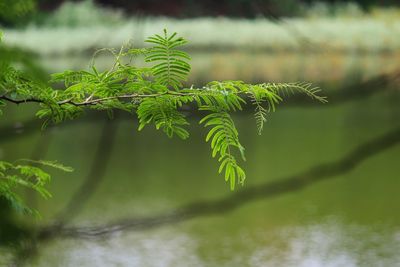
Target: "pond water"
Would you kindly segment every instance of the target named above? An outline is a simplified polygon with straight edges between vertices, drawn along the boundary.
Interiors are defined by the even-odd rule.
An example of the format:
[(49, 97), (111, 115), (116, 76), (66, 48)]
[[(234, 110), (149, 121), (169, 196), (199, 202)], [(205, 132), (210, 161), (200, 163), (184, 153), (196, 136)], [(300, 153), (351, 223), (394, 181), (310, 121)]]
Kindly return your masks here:
[[(244, 190), (291, 177), (317, 165), (338, 160), (357, 147), (399, 126), (399, 92), (386, 92), (371, 97), (343, 103), (331, 103), (324, 105), (313, 103), (305, 107), (283, 107), (271, 115), (261, 136), (257, 135), (254, 119), (251, 114), (236, 115), (234, 119), (247, 153), (247, 160), (243, 165), (248, 174), (245, 185), (232, 192), (217, 171), (218, 167), (216, 160), (211, 158), (209, 145), (204, 141), (206, 131), (192, 118), (190, 128), (191, 136), (188, 141), (169, 139), (161, 133), (150, 127), (138, 133), (136, 119), (120, 116), (111, 126), (117, 128), (114, 138), (100, 139), (106, 119), (105, 115), (52, 128), (44, 134), (38, 130), (31, 133), (24, 132), (23, 123), (16, 125), (19, 135), (1, 142), (1, 159), (29, 158), (36, 146), (44, 158), (57, 160), (76, 169), (73, 174), (55, 173), (50, 188), (54, 198), (47, 201), (30, 199), (44, 216), (35, 225), (48, 225), (62, 211), (93, 169), (105, 167), (104, 175), (94, 175), (93, 186), (86, 192), (87, 200), (76, 203), (77, 216), (68, 218), (70, 226), (100, 226), (123, 219), (161, 216), (180, 207), (201, 201), (212, 207), (216, 200), (227, 198)], [(388, 149), (363, 161), (352, 170), (306, 187), (269, 197), (239, 201), (237, 208), (227, 212), (199, 213), (181, 220), (173, 220), (158, 224), (149, 229), (134, 227), (95, 238), (68, 238), (58, 237), (38, 244), (37, 253), (27, 261), (27, 266), (272, 266), (299, 267), (329, 266), (400, 266), (400, 145)], [(24, 121), (32, 116), (33, 107), (9, 107), (1, 124)], [(103, 146), (111, 146), (106, 163), (96, 162), (99, 143)]]

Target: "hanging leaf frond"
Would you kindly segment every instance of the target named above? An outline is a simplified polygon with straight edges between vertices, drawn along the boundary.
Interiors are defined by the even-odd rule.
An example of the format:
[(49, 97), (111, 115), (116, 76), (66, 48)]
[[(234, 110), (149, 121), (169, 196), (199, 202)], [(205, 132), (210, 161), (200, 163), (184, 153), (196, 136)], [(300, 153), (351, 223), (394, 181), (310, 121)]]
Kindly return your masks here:
[(207, 127), (211, 127), (206, 137), (206, 142), (210, 141), (212, 152), (212, 157), (219, 155), (218, 161), (220, 162), (219, 173), (223, 172), (224, 168), (225, 181), (229, 181), (231, 190), (234, 190), (236, 182), (243, 184), (245, 179), (245, 174), (242, 168), (238, 164), (234, 155), (234, 150), (239, 151), (243, 160), (245, 160), (244, 152), (244, 148), (240, 143), (237, 130), (232, 119), (228, 113), (222, 109), (208, 106), (200, 107), (201, 110), (212, 112), (200, 120), (200, 123)]
[[(219, 165), (219, 173), (224, 173), (225, 179), (233, 190), (237, 184), (243, 184), (246, 176), (240, 164), (240, 157), (244, 160), (244, 149), (239, 140), (239, 135), (230, 114), (241, 110), (251, 103), (254, 107), (258, 133), (261, 134), (269, 112), (274, 112), (287, 95), (298, 92), (322, 103), (326, 103), (326, 97), (318, 95), (321, 90), (307, 83), (272, 83), (250, 84), (240, 81), (212, 81), (199, 88), (193, 85), (189, 88), (182, 88), (190, 70), (190, 56), (180, 49), (188, 42), (174, 32), (171, 36), (165, 29), (163, 34), (150, 36), (146, 41), (152, 46), (144, 49), (136, 49), (123, 46), (119, 51), (112, 49), (102, 49), (95, 52), (110, 51), (114, 58), (113, 66), (103, 71), (97, 70), (94, 59), (88, 70), (67, 70), (60, 73), (53, 74), (50, 83), (39, 83), (7, 62), (0, 63), (0, 115), (6, 103), (21, 104), (30, 102), (40, 104), (36, 116), (44, 120), (44, 127), (49, 123), (57, 123), (76, 118), (86, 110), (105, 111), (111, 115), (115, 109), (138, 115), (140, 132), (147, 124), (153, 124), (155, 128), (164, 131), (168, 137), (177, 136), (184, 140), (189, 137), (186, 115), (187, 111), (197, 109), (203, 117), (199, 122), (209, 129), (205, 140), (210, 143), (212, 157), (218, 157)], [(21, 199), (15, 192), (18, 187), (30, 188), (47, 199), (50, 195), (44, 186), (50, 181), (50, 176), (36, 165), (52, 167), (65, 171), (73, 170), (56, 162), (44, 161), (21, 160), (13, 163), (0, 162), (0, 197), (4, 197), (20, 210), (28, 210)], [(132, 59), (136, 56), (143, 56), (146, 62), (154, 64), (150, 67), (132, 66)], [(65, 88), (53, 88), (49, 84), (57, 83)]]

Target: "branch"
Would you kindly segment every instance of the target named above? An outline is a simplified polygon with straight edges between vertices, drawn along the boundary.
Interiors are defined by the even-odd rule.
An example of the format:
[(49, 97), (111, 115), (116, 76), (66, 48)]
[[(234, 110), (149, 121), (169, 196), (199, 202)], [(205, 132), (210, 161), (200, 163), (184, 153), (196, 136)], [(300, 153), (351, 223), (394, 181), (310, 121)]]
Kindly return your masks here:
[(1, 95), (3, 96), (0, 96), (0, 100), (5, 100), (5, 101), (19, 105), (19, 104), (32, 102), (37, 103), (43, 103), (45, 102), (39, 99), (34, 99), (34, 98), (18, 100), (13, 99), (5, 95)]
[[(159, 97), (164, 95), (187, 96), (194, 96), (194, 93), (181, 93), (173, 91), (165, 91), (165, 92), (150, 94), (136, 94), (119, 95), (107, 97), (102, 98), (92, 99), (93, 95), (92, 95), (82, 102), (77, 102), (73, 101), (73, 98), (69, 98), (61, 101), (56, 102), (56, 104), (61, 106), (66, 104), (70, 104), (76, 106), (88, 106), (97, 104), (101, 104), (103, 102), (111, 100), (131, 99), (142, 99), (155, 97)], [(33, 102), (37, 103), (46, 104), (45, 100), (32, 98), (16, 100), (9, 97), (5, 95), (0, 96), (0, 100), (4, 100), (15, 104), (19, 104)]]
[[(383, 92), (389, 92), (391, 88), (398, 84), (398, 80), (400, 80), (400, 72), (393, 72), (395, 73), (381, 75), (361, 83), (357, 83), (353, 85), (347, 86), (339, 90), (335, 90), (331, 92), (327, 92), (326, 96), (330, 100), (329, 105), (318, 105), (318, 107), (330, 107), (333, 105), (337, 105), (370, 97)], [(17, 138), (33, 132), (37, 129), (40, 128), (42, 123), (36, 118), (34, 117), (21, 123), (21, 127), (16, 127), (14, 123), (6, 125), (0, 126), (0, 143), (7, 141), (7, 140)], [(294, 106), (307, 107), (315, 107), (314, 102), (311, 102), (302, 95), (296, 95), (287, 99), (283, 108)], [(103, 116), (99, 116), (98, 113), (88, 113), (87, 116), (81, 119), (72, 121), (66, 121), (61, 124), (57, 125), (57, 127), (63, 127), (71, 124), (80, 123), (95, 119), (95, 120), (99, 120), (103, 119)], [(133, 119), (130, 115), (128, 116), (124, 113), (120, 113), (118, 117), (121, 119)], [(193, 115), (194, 108), (190, 107), (185, 111)], [(253, 111), (254, 107), (249, 105), (244, 107), (245, 111), (247, 109)], [(117, 110), (115, 113), (119, 113)]]
[[(154, 98), (167, 95), (172, 96), (178, 96), (183, 97), (204, 95), (213, 96), (216, 94), (222, 94), (226, 93), (225, 91), (197, 89), (190, 88), (190, 92), (179, 92), (170, 90), (157, 93), (147, 94), (141, 94), (137, 93), (118, 95), (93, 99), (93, 93), (81, 102), (76, 102), (73, 98), (69, 98), (55, 102), (55, 103), (46, 101), (38, 98), (17, 99), (13, 99), (5, 95), (0, 96), (0, 100), (4, 100), (16, 104), (20, 104), (29, 102), (33, 102), (45, 104), (55, 104), (60, 106), (68, 104), (78, 107), (83, 106), (90, 106), (103, 103), (110, 100), (139, 100), (147, 98)], [(286, 84), (272, 83), (262, 84), (262, 86), (265, 85), (265, 90), (273, 90), (278, 89), (282, 85), (288, 89), (301, 89), (310, 97), (318, 100), (323, 103), (327, 103), (326, 97), (316, 95), (320, 90), (317, 88), (311, 88), (309, 84), (287, 83)], [(246, 96), (250, 96), (251, 92), (239, 90), (228, 92), (231, 94)], [(279, 92), (269, 91), (274, 93), (279, 94)]]
[(127, 230), (135, 231), (156, 228), (164, 225), (177, 223), (201, 216), (220, 215), (231, 211), (254, 200), (270, 198), (287, 193), (297, 191), (321, 181), (333, 178), (351, 171), (368, 159), (400, 143), (400, 128), (393, 130), (359, 146), (338, 160), (315, 166), (301, 173), (271, 182), (252, 187), (248, 187), (239, 192), (218, 200), (192, 203), (184, 206), (158, 215), (140, 218), (131, 218), (123, 219), (113, 223), (92, 227), (82, 227), (76, 226), (60, 228), (56, 225), (46, 227), (39, 231), (38, 239), (43, 240), (57, 237), (72, 238), (84, 238), (108, 236), (113, 233)]
[[(400, 71), (395, 71), (389, 74), (383, 74), (364, 82), (348, 86), (340, 91), (336, 91), (327, 95), (332, 103), (342, 102), (346, 102), (376, 94), (381, 91), (380, 89), (386, 89), (398, 85), (400, 81)], [(103, 102), (111, 100), (138, 99), (143, 99), (151, 97), (159, 97), (164, 95), (187, 96), (193, 96), (197, 94), (193, 93), (185, 93), (173, 91), (165, 91), (160, 93), (148, 94), (140, 94), (136, 93), (132, 94), (119, 95), (101, 98), (93, 99), (93, 95), (91, 95), (82, 102), (75, 102), (72, 97), (55, 103), (61, 106), (67, 104), (77, 106), (89, 106), (99, 104)], [(1, 95), (0, 99), (11, 103), (18, 104), (33, 102), (46, 104), (45, 100), (32, 98), (18, 100), (11, 98), (6, 95)], [(305, 96), (297, 93), (295, 96), (288, 100), (288, 104), (301, 105), (306, 105), (310, 102), (305, 101)], [(241, 92), (237, 92), (237, 94), (242, 94), (246, 95), (246, 93)], [(360, 87), (366, 88), (360, 91)], [(193, 89), (197, 91), (202, 91), (198, 89)]]

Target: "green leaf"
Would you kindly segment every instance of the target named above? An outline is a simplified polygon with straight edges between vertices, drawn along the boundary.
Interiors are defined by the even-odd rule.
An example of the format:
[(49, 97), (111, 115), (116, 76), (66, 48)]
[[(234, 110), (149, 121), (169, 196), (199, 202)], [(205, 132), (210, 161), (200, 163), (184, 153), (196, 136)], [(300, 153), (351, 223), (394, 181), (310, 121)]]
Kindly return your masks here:
[(148, 98), (143, 100), (140, 104), (137, 110), (139, 121), (139, 131), (143, 129), (147, 124), (153, 123), (157, 130), (161, 129), (171, 138), (175, 134), (182, 139), (185, 139), (189, 137), (189, 132), (182, 127), (189, 124), (185, 118), (186, 117), (177, 110), (178, 106), (177, 101), (174, 97), (170, 96), (163, 96), (156, 98)]
[(238, 149), (243, 159), (244, 159), (244, 148), (240, 143), (238, 137), (238, 133), (232, 119), (226, 111), (210, 106), (203, 106), (201, 110), (207, 110), (211, 112), (199, 121), (206, 127), (211, 125), (211, 127), (206, 137), (206, 142), (211, 141), (212, 157), (215, 157), (219, 152), (219, 158), (220, 166), (218, 172), (221, 173), (225, 168), (224, 176), (226, 181), (230, 181), (230, 187), (233, 191), (237, 180), (242, 185), (245, 178), (244, 172), (238, 165), (236, 159), (233, 154), (234, 149)]
[(188, 42), (181, 37), (178, 37), (176, 32), (169, 36), (166, 30), (164, 30), (164, 36), (155, 35), (146, 39), (146, 43), (151, 43), (157, 45), (148, 50), (145, 59), (146, 62), (160, 62), (152, 67), (153, 74), (158, 82), (164, 85), (169, 86), (177, 90), (182, 86), (182, 82), (186, 80), (191, 68), (189, 63), (186, 61), (191, 59), (187, 53), (183, 51), (177, 50), (177, 47), (182, 46)]
[(16, 192), (20, 186), (34, 191), (44, 198), (47, 199), (51, 197), (50, 192), (44, 187), (50, 182), (51, 178), (50, 174), (46, 172), (37, 166), (17, 164), (17, 162), (22, 163), (26, 163), (46, 166), (69, 172), (73, 170), (55, 161), (32, 160), (26, 159), (21, 159), (13, 163), (2, 161), (0, 161), (0, 195), (9, 201), (10, 203), (17, 211), (37, 216), (39, 213), (35, 210), (31, 209), (26, 205), (21, 197)]
[(37, 160), (25, 159), (20, 159), (16, 161), (19, 162), (24, 162), (33, 163), (41, 165), (50, 167), (66, 172), (73, 172), (74, 170), (72, 167), (66, 166), (56, 161)]
[[(237, 183), (243, 184), (245, 174), (239, 163), (238, 156), (245, 160), (244, 149), (239, 140), (239, 134), (230, 115), (231, 112), (242, 110), (248, 102), (253, 104), (258, 133), (261, 134), (268, 113), (275, 110), (288, 94), (302, 93), (315, 100), (325, 103), (327, 98), (319, 95), (320, 90), (307, 83), (273, 83), (247, 84), (242, 81), (211, 81), (201, 88), (182, 88), (182, 84), (186, 81), (191, 68), (189, 55), (180, 49), (188, 42), (176, 33), (169, 34), (165, 29), (162, 34), (155, 34), (145, 40), (151, 47), (143, 49), (138, 49), (122, 46), (119, 52), (113, 49), (101, 49), (95, 52), (107, 51), (114, 57), (114, 64), (107, 70), (99, 71), (93, 60), (89, 70), (68, 70), (51, 75), (50, 83), (64, 84), (64, 88), (54, 88), (44, 82), (40, 83), (25, 73), (12, 67), (13, 62), (6, 60), (0, 64), (0, 115), (6, 102), (28, 103), (29, 102), (37, 103), (41, 106), (35, 115), (44, 121), (42, 129), (50, 123), (58, 123), (75, 119), (87, 110), (105, 111), (111, 118), (115, 109), (136, 114), (139, 120), (139, 132), (148, 124), (152, 124), (157, 130), (161, 130), (170, 138), (175, 135), (182, 139), (188, 138), (187, 121), (184, 110), (197, 106), (198, 110), (207, 113), (199, 122), (209, 129), (205, 138), (210, 144), (212, 157), (218, 156), (220, 164), (218, 171), (224, 175), (232, 190)], [(45, 197), (50, 196), (44, 187), (49, 180), (49, 175), (40, 167), (51, 167), (64, 171), (71, 172), (71, 168), (54, 161), (19, 160), (20, 165), (0, 161), (0, 194), (14, 200), (21, 208), (23, 204), (14, 191), (17, 186), (29, 187)], [(151, 67), (140, 67), (131, 65), (133, 56), (144, 55), (144, 61), (150, 63)]]

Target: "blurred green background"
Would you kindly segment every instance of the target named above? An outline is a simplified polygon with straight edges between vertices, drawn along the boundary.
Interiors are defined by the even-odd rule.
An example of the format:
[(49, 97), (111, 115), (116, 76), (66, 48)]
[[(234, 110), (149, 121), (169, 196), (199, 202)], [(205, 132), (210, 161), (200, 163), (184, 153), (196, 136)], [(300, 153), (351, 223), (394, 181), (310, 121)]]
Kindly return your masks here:
[[(191, 137), (188, 141), (170, 139), (151, 128), (138, 133), (136, 119), (119, 113), (112, 122), (104, 114), (87, 114), (80, 119), (40, 131), (41, 122), (34, 119), (35, 105), (8, 106), (0, 120), (0, 160), (14, 160), (20, 158), (40, 158), (59, 161), (76, 169), (73, 174), (55, 173), (50, 188), (54, 198), (45, 202), (26, 191), (26, 199), (43, 214), (43, 218), (38, 220), (17, 215), (1, 214), (0, 233), (8, 232), (15, 241), (23, 231), (33, 232), (60, 219), (73, 226), (100, 226), (123, 219), (154, 218), (151, 225), (146, 223), (94, 239), (56, 237), (45, 242), (38, 242), (34, 250), (26, 254), (16, 254), (22, 248), (0, 239), (0, 267), (24, 256), (26, 266), (287, 266), (291, 267), (338, 266), (400, 266), (400, 146), (394, 146), (373, 155), (351, 170), (301, 189), (288, 189), (286, 193), (250, 199), (231, 198), (241, 192), (297, 176), (310, 168), (338, 160), (365, 143), (400, 127), (400, 9), (398, 1), (296, 1), (292, 0), (170, 1), (66, 1), (0, 0), (0, 20), (3, 42), (0, 48), (0, 58), (40, 79), (46, 79), (50, 73), (68, 69), (87, 69), (93, 54), (99, 47), (117, 48), (129, 41), (136, 47), (143, 47), (145, 38), (166, 28), (177, 32), (189, 40), (187, 51), (192, 54), (192, 73), (187, 84), (201, 86), (207, 81), (234, 79), (251, 83), (308, 81), (320, 87), (329, 98), (329, 103), (324, 105), (294, 97), (270, 115), (263, 135), (257, 136), (254, 119), (250, 113), (236, 114), (234, 118), (247, 154), (246, 171), (248, 177), (244, 186), (233, 193), (216, 172), (217, 165), (210, 157), (209, 146), (204, 142), (205, 130), (193, 120), (190, 127)], [(239, 202), (237, 209), (212, 213), (193, 211), (190, 220), (181, 219), (174, 209), (194, 203), (207, 203), (210, 211), (217, 205), (216, 200), (226, 199)], [(110, 66), (112, 58), (104, 53), (95, 61), (103, 69)], [(171, 219), (165, 222), (162, 215), (171, 212)], [(139, 58), (134, 64), (142, 64)]]

